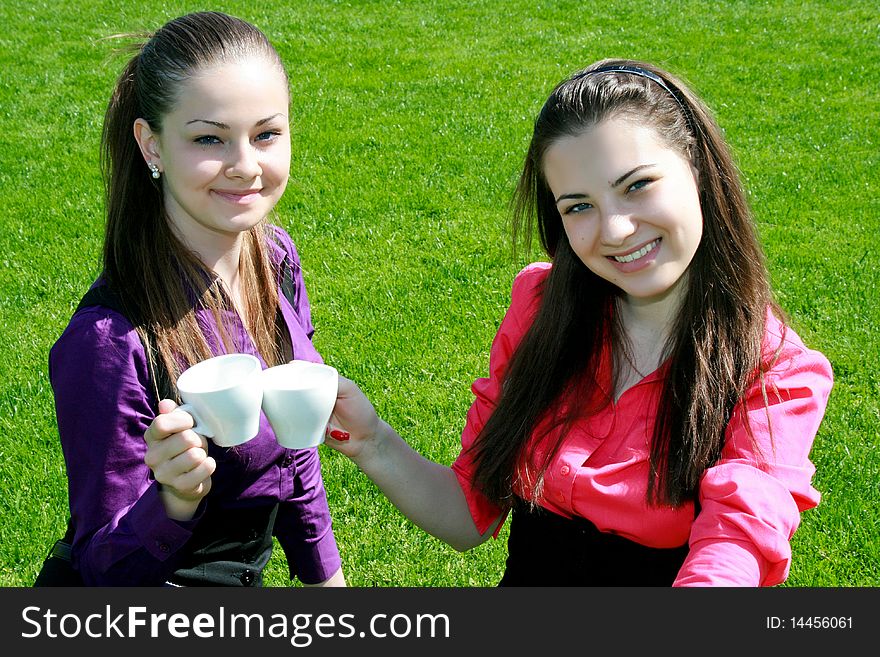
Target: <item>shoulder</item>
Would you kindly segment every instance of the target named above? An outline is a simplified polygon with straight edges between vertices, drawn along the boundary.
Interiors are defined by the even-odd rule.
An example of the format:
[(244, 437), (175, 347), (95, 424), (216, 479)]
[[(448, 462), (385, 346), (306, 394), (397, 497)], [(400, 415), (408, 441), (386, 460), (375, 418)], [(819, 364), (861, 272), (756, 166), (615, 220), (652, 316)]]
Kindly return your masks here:
[(295, 269), (300, 267), (300, 260), (297, 249), (290, 235), (282, 227), (272, 224), (267, 224), (266, 229), (270, 239), (270, 247), (280, 248), (281, 253), (279, 254), (282, 258), (286, 255)]
[(763, 347), (765, 355), (776, 362), (786, 362), (808, 360), (826, 364), (830, 372), (830, 364), (824, 354), (807, 346), (801, 338), (789, 324), (776, 316), (772, 309), (768, 309), (766, 318)]
[(803, 341), (793, 328), (775, 315), (772, 310), (768, 309), (765, 328), (764, 343), (764, 352), (768, 362), (767, 376), (776, 383), (798, 381), (822, 394), (827, 398), (833, 382), (833, 371), (828, 358), (822, 353), (805, 345)]
[(134, 350), (144, 351), (140, 338), (130, 320), (116, 310), (100, 305), (82, 307), (75, 312), (61, 335), (50, 350), (50, 359), (57, 359), (63, 355), (66, 360), (81, 360), (99, 357), (103, 360), (122, 354), (128, 355)]
[(145, 351), (139, 335), (129, 320), (117, 311), (103, 306), (89, 306), (76, 311), (65, 329), (49, 351), (48, 364), (49, 379), (56, 396), (56, 407), (62, 413), (75, 412), (77, 405), (87, 399), (104, 404), (125, 394), (124, 390), (134, 390), (133, 394), (142, 397), (149, 384), (149, 372)]
[(536, 301), (540, 298), (543, 289), (543, 285), (552, 268), (552, 264), (548, 262), (534, 262), (521, 269), (514, 278), (511, 294), (512, 302), (524, 302), (530, 304)]
[(535, 262), (525, 267), (516, 274), (512, 285), (510, 303), (501, 326), (501, 332), (515, 337), (517, 341), (530, 327), (539, 308), (543, 290), (543, 285), (551, 269), (551, 264), (546, 262)]

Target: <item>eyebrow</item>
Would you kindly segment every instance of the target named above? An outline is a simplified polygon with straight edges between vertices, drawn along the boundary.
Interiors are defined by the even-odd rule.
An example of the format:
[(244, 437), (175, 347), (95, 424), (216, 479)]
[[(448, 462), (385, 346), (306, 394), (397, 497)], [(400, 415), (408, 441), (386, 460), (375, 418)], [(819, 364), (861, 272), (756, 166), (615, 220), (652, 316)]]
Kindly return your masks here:
[[(186, 125), (188, 125), (199, 122), (206, 123), (217, 127), (221, 129), (227, 130), (231, 129), (229, 125), (221, 122), (204, 119), (194, 119), (187, 122)], [(281, 113), (277, 113), (273, 115), (260, 120), (255, 123), (255, 126), (262, 126), (275, 118), (281, 116), (285, 116)]]
[(618, 186), (635, 173), (643, 169), (648, 168), (655, 166), (654, 164), (643, 164), (635, 167), (615, 180), (611, 185), (612, 188)]
[[(631, 176), (642, 169), (653, 167), (656, 164), (643, 164), (637, 166), (625, 173), (610, 184), (612, 188), (618, 187), (622, 183)], [(563, 200), (570, 199), (579, 199), (588, 198), (588, 194), (578, 193), (573, 193), (569, 194), (564, 194), (556, 198), (556, 204)]]

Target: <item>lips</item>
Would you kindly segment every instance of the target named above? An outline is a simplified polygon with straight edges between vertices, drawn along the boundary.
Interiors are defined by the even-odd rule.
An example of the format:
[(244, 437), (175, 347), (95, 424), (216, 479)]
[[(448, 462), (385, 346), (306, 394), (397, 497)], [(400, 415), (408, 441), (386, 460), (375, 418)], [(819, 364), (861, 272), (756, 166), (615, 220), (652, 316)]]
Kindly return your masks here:
[(261, 189), (245, 190), (218, 190), (214, 189), (212, 193), (223, 200), (236, 204), (247, 204), (261, 198)]

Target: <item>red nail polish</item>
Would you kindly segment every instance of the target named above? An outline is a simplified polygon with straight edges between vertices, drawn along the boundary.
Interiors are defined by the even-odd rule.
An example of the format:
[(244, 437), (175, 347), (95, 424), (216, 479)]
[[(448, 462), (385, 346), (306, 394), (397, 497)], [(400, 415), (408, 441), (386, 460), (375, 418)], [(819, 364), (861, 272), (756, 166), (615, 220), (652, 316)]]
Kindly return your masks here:
[(341, 430), (335, 429), (330, 431), (329, 435), (334, 439), (340, 441), (346, 441), (350, 439), (350, 433)]

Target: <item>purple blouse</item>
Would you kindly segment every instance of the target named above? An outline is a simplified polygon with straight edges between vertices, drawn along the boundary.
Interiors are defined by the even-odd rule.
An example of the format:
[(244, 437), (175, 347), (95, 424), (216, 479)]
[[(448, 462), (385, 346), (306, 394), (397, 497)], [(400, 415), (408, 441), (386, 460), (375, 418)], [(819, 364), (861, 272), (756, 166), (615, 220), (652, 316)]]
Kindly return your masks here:
[[(49, 353), (49, 375), (54, 394), (59, 433), (67, 468), (70, 509), (76, 530), (73, 546), (73, 562), (89, 585), (162, 585), (178, 567), (182, 551), (207, 508), (238, 509), (280, 503), (273, 533), (286, 554), (291, 577), (310, 584), (324, 581), (340, 568), (340, 557), (333, 533), (317, 448), (291, 451), (278, 445), (267, 419), (261, 414), (259, 435), (243, 445), (226, 449), (209, 442), (209, 454), (218, 461), (210, 490), (192, 521), (180, 522), (168, 518), (158, 494), (158, 485), (144, 461), (146, 446), (143, 435), (155, 416), (155, 404), (142, 343), (131, 323), (117, 312), (104, 307), (87, 307), (76, 313)], [(287, 258), (294, 274), (295, 302), (292, 306), (279, 290), (279, 300), (296, 359), (323, 362), (310, 340), (314, 332), (298, 254), (288, 234), (272, 226), (281, 246), (269, 239), (270, 254), (277, 265)], [(236, 351), (255, 355), (267, 367), (235, 313), (229, 316)], [(216, 327), (209, 311), (197, 311), (215, 354), (224, 354), (224, 347), (212, 339)]]

